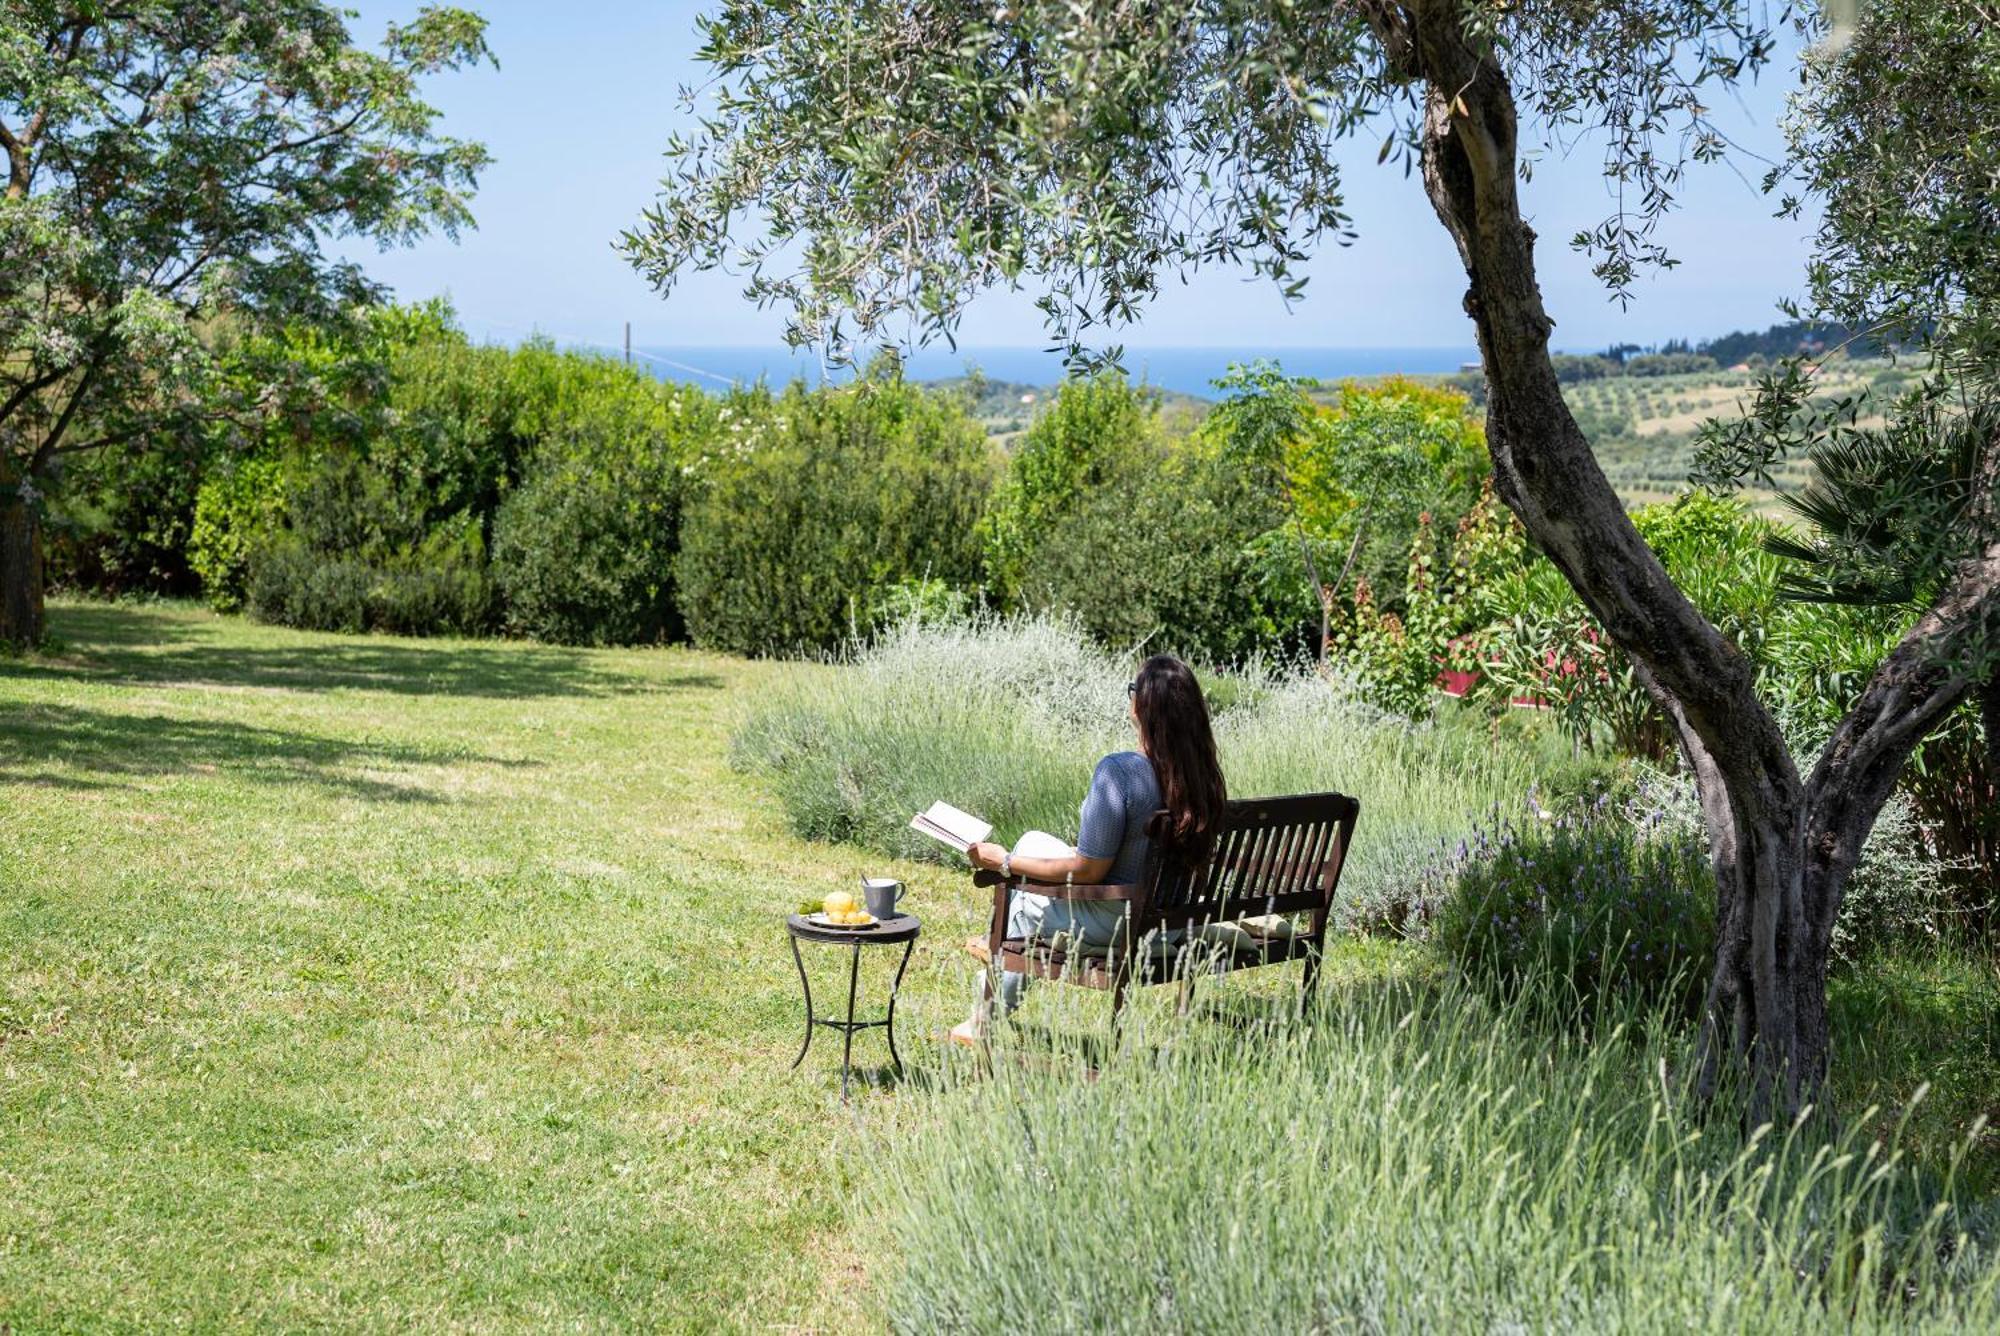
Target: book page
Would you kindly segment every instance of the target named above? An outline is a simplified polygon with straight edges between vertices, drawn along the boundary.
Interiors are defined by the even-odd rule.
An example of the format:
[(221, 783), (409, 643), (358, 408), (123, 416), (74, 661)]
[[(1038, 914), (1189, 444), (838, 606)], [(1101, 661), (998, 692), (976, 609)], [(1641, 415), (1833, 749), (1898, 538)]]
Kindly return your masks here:
[(963, 853), (971, 844), (985, 841), (991, 834), (991, 825), (947, 803), (940, 801), (911, 819), (910, 827)]
[(930, 822), (969, 844), (984, 841), (990, 836), (992, 829), (990, 824), (943, 801), (933, 803), (924, 815)]

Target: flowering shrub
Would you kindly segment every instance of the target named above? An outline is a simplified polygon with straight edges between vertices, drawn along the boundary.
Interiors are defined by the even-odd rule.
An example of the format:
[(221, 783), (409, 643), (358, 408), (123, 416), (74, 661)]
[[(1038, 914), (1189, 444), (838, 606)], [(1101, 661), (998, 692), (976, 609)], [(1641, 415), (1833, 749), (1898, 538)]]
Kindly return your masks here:
[(1479, 685), (1500, 663), (1490, 646), (1501, 609), (1494, 594), (1508, 578), (1527, 568), (1524, 533), (1517, 519), (1499, 503), (1489, 478), (1475, 504), (1456, 523), (1441, 568), (1433, 554), (1440, 549), (1431, 515), (1418, 515), (1403, 590), (1406, 610), (1400, 615), (1384, 608), (1366, 576), (1356, 582), (1351, 608), (1343, 609), (1330, 627), (1329, 657), (1358, 681), (1366, 695), (1384, 707), (1419, 716), (1427, 713), (1438, 692), (1492, 696), (1492, 688)]
[(1232, 471), (1262, 482), (1276, 503), (1262, 530), (1243, 549), (1247, 582), (1263, 600), (1276, 633), (1317, 651), (1350, 599), (1365, 596), (1385, 618), (1388, 640), (1363, 647), (1398, 659), (1398, 641), (1421, 593), (1404, 582), (1414, 563), (1413, 543), (1432, 556), (1438, 535), (1474, 504), (1488, 470), (1483, 426), (1463, 393), (1401, 377), (1326, 385), (1288, 379), (1270, 362), (1256, 362), (1215, 382), (1226, 396), (1204, 423), (1199, 436)]
[(1575, 998), (1578, 1016), (1589, 1016), (1602, 996), (1617, 996), (1647, 1006), (1663, 1003), (1691, 1013), (1701, 1000), (1714, 933), (1714, 879), (1697, 836), (1651, 825), (1637, 829), (1601, 812), (1580, 820), (1555, 820), (1525, 828), (1500, 820), (1495, 830), (1480, 829), (1433, 871), (1422, 908), (1432, 941), (1474, 981), (1510, 995), (1539, 975), (1551, 975)]
[(1538, 557), (1495, 580), (1486, 600), (1495, 617), (1475, 635), (1484, 674), (1474, 690), (1493, 708), (1524, 707), (1545, 711), (1560, 732), (1581, 750), (1608, 742), (1617, 753), (1660, 759), (1669, 745), (1664, 722), (1632, 673), (1630, 662), (1609, 640), (1550, 561)]

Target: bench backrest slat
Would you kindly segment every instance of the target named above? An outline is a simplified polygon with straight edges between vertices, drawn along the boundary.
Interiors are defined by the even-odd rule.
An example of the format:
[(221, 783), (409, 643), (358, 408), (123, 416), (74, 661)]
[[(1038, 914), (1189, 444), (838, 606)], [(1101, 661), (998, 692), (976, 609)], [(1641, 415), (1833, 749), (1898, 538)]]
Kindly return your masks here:
[(1148, 892), (1138, 927), (1141, 932), (1267, 914), (1315, 913), (1314, 932), (1320, 931), (1330, 909), (1358, 813), (1358, 802), (1338, 792), (1230, 801), (1208, 864), (1191, 870), (1168, 863), (1156, 849), (1145, 883)]

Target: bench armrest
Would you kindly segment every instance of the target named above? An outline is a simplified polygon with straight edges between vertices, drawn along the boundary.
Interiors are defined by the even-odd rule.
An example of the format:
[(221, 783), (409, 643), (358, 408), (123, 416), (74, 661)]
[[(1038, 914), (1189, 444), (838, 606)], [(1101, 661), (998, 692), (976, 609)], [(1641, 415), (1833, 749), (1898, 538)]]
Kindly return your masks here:
[(1045, 883), (1021, 876), (1010, 880), (992, 869), (979, 869), (973, 873), (974, 886), (992, 889), (993, 903), (987, 942), (989, 957), (996, 967), (1001, 955), (1009, 906), (1010, 889), (1016, 882), (1043, 889), (1054, 898), (1064, 898), (1076, 901), (1111, 903), (1137, 901), (1141, 894), (1141, 887), (1134, 885), (1100, 885), (1066, 886), (1062, 883)]
[(1020, 884), (1056, 899), (1103, 902), (1129, 902), (1139, 898), (1140, 886), (1131, 884), (1117, 884), (1067, 885), (1062, 882), (1048, 882), (1018, 875), (1010, 881), (991, 869), (982, 869), (973, 874), (974, 885), (980, 887), (1001, 887)]

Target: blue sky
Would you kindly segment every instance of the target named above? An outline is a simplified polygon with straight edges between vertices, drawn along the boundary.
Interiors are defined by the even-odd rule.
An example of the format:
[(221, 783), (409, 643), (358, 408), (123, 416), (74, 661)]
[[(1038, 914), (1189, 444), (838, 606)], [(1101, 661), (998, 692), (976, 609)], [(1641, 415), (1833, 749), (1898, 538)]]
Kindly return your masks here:
[[(700, 77), (694, 17), (705, 5), (597, 0), (462, 0), (486, 15), (499, 70), (484, 68), (435, 79), (429, 90), (451, 134), (484, 141), (495, 156), (473, 204), (479, 225), (455, 244), (437, 237), (408, 250), (359, 256), (403, 298), (449, 295), (471, 335), (510, 343), (536, 330), (566, 341), (615, 344), (627, 320), (641, 345), (764, 345), (778, 342), (783, 320), (742, 300), (739, 281), (722, 275), (691, 275), (663, 302), (613, 253), (612, 242), (652, 199), (663, 166), (660, 151), (671, 131), (688, 123), (677, 90)], [(1781, 318), (1774, 303), (1799, 290), (1807, 246), (1803, 225), (1771, 218), (1771, 202), (1753, 188), (1761, 165), (1700, 167), (1663, 232), (1681, 267), (1643, 280), (1629, 313), (1610, 303), (1566, 238), (1605, 216), (1610, 198), (1588, 141), (1568, 156), (1542, 162), (1523, 194), (1538, 234), (1542, 286), (1560, 348), (1575, 350), (1762, 326)], [(1315, 257), (1305, 299), (1288, 311), (1271, 285), (1218, 269), (1167, 292), (1123, 338), (1127, 346), (1452, 346), (1472, 343), (1470, 324), (1459, 309), (1464, 275), (1416, 181), (1375, 164), (1373, 142), (1353, 144), (1344, 180), (1360, 240)], [(971, 308), (959, 334), (964, 346), (1033, 346), (1046, 342), (1038, 316), (1025, 296), (989, 294)], [(1753, 150), (1774, 156), (1789, 67), (1769, 70), (1764, 84), (1716, 110), (1730, 136)], [(356, 37), (373, 42), (389, 21), (414, 16), (419, 0), (368, 0), (357, 5)]]

